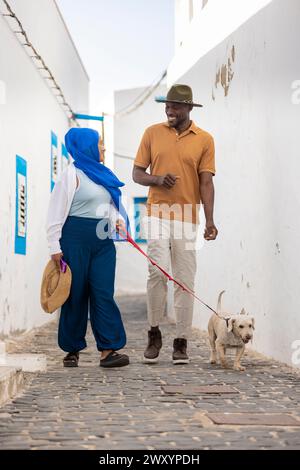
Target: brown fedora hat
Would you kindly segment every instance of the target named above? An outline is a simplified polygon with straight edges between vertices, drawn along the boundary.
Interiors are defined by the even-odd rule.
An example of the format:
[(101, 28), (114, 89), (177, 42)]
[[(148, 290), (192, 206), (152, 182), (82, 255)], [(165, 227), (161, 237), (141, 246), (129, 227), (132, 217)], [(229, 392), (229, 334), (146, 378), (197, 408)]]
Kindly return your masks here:
[(68, 265), (61, 259), (60, 270), (54, 261), (50, 260), (47, 264), (44, 270), (42, 280), (40, 298), (42, 308), (47, 313), (52, 313), (64, 304), (68, 297), (69, 297), (72, 279), (72, 274)]
[(197, 107), (203, 107), (203, 105), (194, 103), (193, 100), (193, 95), (192, 90), (188, 85), (176, 84), (172, 86), (168, 92), (166, 97), (157, 97), (156, 96), (155, 101), (163, 103), (170, 102), (172, 102), (182, 104), (188, 104)]

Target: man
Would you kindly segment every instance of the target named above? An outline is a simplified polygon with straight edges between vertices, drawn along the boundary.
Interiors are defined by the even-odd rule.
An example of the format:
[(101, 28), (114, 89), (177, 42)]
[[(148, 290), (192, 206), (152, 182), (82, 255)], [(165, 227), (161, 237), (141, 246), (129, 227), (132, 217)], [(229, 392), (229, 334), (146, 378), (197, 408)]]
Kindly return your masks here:
[[(168, 122), (154, 125), (146, 129), (138, 150), (133, 169), (133, 180), (141, 185), (150, 186), (147, 204), (149, 226), (152, 233), (148, 238), (148, 255), (167, 271), (171, 257), (173, 277), (193, 290), (196, 270), (196, 230), (190, 229), (197, 227), (200, 202), (204, 205), (206, 224), (204, 236), (205, 240), (215, 240), (218, 232), (213, 220), (214, 188), (212, 178), (215, 173), (214, 150), (214, 141), (210, 134), (196, 126), (190, 119), (190, 113), (194, 106), (203, 106), (193, 103), (192, 89), (186, 85), (173, 85), (165, 98), (156, 99), (164, 104)], [(151, 328), (148, 332), (148, 344), (144, 354), (144, 363), (157, 363), (162, 343), (162, 337), (159, 328), (159, 322), (165, 310), (167, 294), (167, 278), (153, 265), (149, 263), (149, 274), (147, 286), (147, 297), (148, 319)], [(173, 344), (173, 364), (184, 364), (189, 362), (187, 351), (187, 341), (192, 323), (193, 307), (193, 297), (176, 285), (174, 289), (174, 304), (176, 319), (176, 337)], [(145, 172), (150, 165), (150, 174)]]

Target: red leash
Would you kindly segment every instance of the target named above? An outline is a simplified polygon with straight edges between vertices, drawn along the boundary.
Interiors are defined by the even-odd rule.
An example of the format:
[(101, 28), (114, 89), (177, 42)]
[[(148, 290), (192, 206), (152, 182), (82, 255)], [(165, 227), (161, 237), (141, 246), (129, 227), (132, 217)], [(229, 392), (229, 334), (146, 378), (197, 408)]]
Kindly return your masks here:
[(190, 289), (186, 286), (175, 279), (168, 273), (162, 268), (152, 259), (145, 253), (131, 237), (128, 232), (124, 230), (125, 236), (121, 232), (122, 229), (119, 229), (119, 231), (120, 235), (124, 237), (127, 241), (141, 253), (150, 261), (152, 265), (156, 266), (168, 279), (169, 280), (173, 282), (185, 291), (191, 295), (197, 300), (207, 307), (209, 309), (219, 316), (217, 312), (204, 302), (198, 297), (196, 296), (195, 292)]

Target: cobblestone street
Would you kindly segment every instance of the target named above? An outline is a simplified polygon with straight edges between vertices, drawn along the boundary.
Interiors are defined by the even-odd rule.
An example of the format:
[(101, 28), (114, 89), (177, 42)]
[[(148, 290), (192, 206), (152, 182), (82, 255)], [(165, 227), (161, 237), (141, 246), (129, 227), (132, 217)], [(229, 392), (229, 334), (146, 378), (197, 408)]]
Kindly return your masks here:
[[(168, 323), (162, 324), (163, 346), (160, 361), (157, 365), (144, 365), (141, 360), (147, 337), (146, 306), (145, 297), (124, 297), (117, 299), (127, 326), (128, 342), (126, 350), (130, 354), (131, 365), (120, 369), (104, 369), (99, 367), (99, 358), (92, 335), (88, 335), (89, 347), (81, 353), (79, 367), (68, 369), (62, 367), (62, 353), (56, 345), (56, 321), (40, 329), (36, 335), (9, 346), (16, 352), (46, 353), (48, 366), (46, 373), (26, 374), (26, 385), (22, 395), (0, 408), (0, 440), (2, 449), (158, 449), (300, 449), (300, 416), (299, 401), (300, 397), (299, 374), (280, 364), (249, 352), (241, 362), (247, 367), (245, 373), (222, 369), (208, 364), (209, 352), (206, 335), (195, 330), (189, 345), (191, 364), (174, 366), (171, 361), (172, 345), (175, 327)], [(241, 416), (235, 413), (243, 413), (242, 418), (251, 419), (254, 424), (215, 424), (229, 417), (235, 417), (238, 423)], [(254, 419), (262, 419), (273, 420), (270, 425), (256, 423)], [(226, 385), (215, 394), (209, 385)], [(167, 388), (174, 385), (180, 388)]]

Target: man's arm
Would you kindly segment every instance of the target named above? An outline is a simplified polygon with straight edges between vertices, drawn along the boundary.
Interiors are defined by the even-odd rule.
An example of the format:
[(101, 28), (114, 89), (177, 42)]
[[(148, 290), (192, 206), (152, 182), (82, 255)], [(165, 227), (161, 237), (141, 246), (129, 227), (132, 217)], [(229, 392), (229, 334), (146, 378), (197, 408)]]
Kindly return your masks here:
[(134, 165), (133, 170), (132, 176), (134, 182), (140, 184), (144, 186), (162, 186), (170, 190), (175, 184), (178, 177), (171, 174), (167, 174), (163, 176), (151, 175), (146, 172), (146, 168), (144, 168)]
[(206, 226), (204, 236), (205, 240), (212, 240), (216, 239), (218, 232), (217, 228), (215, 226), (213, 218), (214, 200), (214, 188), (212, 176), (212, 173), (203, 171), (199, 176), (201, 200), (204, 206), (204, 210), (206, 221)]

